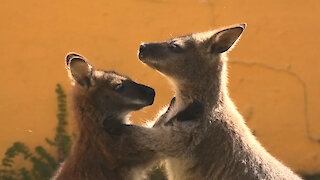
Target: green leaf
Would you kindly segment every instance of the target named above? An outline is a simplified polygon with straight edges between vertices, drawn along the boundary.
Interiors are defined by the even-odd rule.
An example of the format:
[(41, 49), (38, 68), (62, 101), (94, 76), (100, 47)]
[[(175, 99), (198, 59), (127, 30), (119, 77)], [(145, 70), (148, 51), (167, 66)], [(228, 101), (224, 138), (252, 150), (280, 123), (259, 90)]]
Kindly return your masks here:
[(42, 147), (41, 146), (37, 146), (35, 149), (35, 150), (40, 157), (42, 159), (46, 160), (46, 161), (51, 169), (53, 169), (53, 170), (57, 168), (57, 163), (53, 157)]
[(30, 176), (30, 172), (25, 168), (21, 168), (19, 171), (21, 176), (21, 180), (32, 180), (32, 178)]
[(45, 138), (45, 140), (47, 143), (48, 144), (51, 146), (56, 146), (55, 142), (49, 139), (50, 138)]
[[(58, 161), (45, 149), (41, 146), (37, 146), (35, 149), (35, 153), (31, 152), (28, 146), (21, 142), (15, 142), (12, 146), (8, 148), (3, 159), (1, 160), (0, 173), (0, 180), (47, 180), (51, 178), (58, 167), (58, 162), (62, 161), (66, 158), (69, 153), (73, 139), (72, 136), (67, 133), (66, 128), (68, 124), (67, 121), (67, 106), (66, 95), (60, 84), (57, 84), (55, 91), (57, 96), (57, 105), (58, 111), (56, 115), (58, 121), (56, 129), (56, 134), (54, 140), (48, 139), (50, 138), (45, 138), (46, 143), (53, 147), (57, 149)], [(19, 169), (15, 169), (14, 162), (15, 164), (14, 158), (18, 156), (18, 155), (22, 155), (25, 161), (28, 161), (32, 163), (32, 168), (30, 169), (23, 167)]]

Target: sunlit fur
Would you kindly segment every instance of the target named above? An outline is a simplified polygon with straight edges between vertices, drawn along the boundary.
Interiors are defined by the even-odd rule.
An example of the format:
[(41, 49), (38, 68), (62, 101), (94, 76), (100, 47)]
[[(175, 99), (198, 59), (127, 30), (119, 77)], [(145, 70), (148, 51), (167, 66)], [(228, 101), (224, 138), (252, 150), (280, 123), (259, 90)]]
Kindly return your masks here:
[[(139, 145), (140, 139), (146, 136), (143, 132), (143, 127), (140, 134), (139, 127), (129, 126), (122, 123), (125, 118), (131, 111), (140, 109), (153, 103), (154, 92), (151, 88), (137, 84), (129, 85), (124, 88), (129, 88), (128, 93), (123, 93), (124, 91), (116, 91), (115, 87), (125, 81), (132, 81), (127, 77), (112, 71), (107, 71), (95, 70), (82, 56), (75, 54), (67, 56), (67, 67), (72, 83), (71, 95), (72, 109), (76, 125), (76, 138), (70, 155), (60, 167), (56, 175), (53, 179), (58, 180), (113, 180), (142, 179), (144, 176), (144, 170), (151, 165), (157, 157), (155, 151), (146, 148), (142, 145)], [(72, 68), (69, 64), (73, 61), (79, 61)], [(139, 93), (134, 94), (135, 91), (142, 91), (142, 97)]]
[[(238, 111), (229, 97), (227, 86), (227, 59), (226, 54), (234, 45), (240, 36), (245, 27), (243, 24), (203, 33), (194, 33), (186, 36), (176, 37), (164, 42), (145, 43), (140, 46), (139, 59), (144, 63), (164, 74), (174, 83), (176, 102), (171, 109), (167, 121), (169, 121), (175, 114), (183, 109), (191, 102), (195, 100), (199, 101), (204, 105), (205, 109), (201, 117), (196, 120), (184, 122), (175, 122), (172, 127), (180, 129), (179, 134), (172, 138), (171, 141), (183, 140), (180, 136), (185, 136), (190, 141), (183, 147), (178, 144), (180, 150), (167, 157), (167, 166), (169, 180), (212, 180), (231, 179), (252, 180), (269, 179), (276, 180), (283, 179), (290, 180), (301, 179), (289, 169), (269, 154), (260, 144), (251, 133)], [(182, 134), (184, 129), (188, 129), (189, 134)], [(174, 43), (178, 44), (180, 48), (176, 49)], [(178, 148), (171, 147), (177, 151)]]
[(169, 156), (174, 157), (183, 154), (185, 147), (188, 146), (193, 133), (194, 125), (185, 123), (186, 126), (174, 126), (151, 128), (122, 124), (124, 120), (131, 111), (140, 109), (150, 104), (153, 100), (154, 94), (145, 92), (137, 95), (135, 85), (143, 89), (149, 89), (136, 84), (126, 93), (120, 93), (114, 90), (120, 82), (131, 80), (127, 77), (111, 71), (96, 71), (82, 56), (72, 53), (67, 56), (68, 71), (72, 81), (74, 82), (71, 90), (74, 118), (77, 126), (77, 133), (75, 142), (70, 155), (61, 166), (53, 179), (58, 180), (118, 180), (143, 179), (145, 170), (159, 160)]

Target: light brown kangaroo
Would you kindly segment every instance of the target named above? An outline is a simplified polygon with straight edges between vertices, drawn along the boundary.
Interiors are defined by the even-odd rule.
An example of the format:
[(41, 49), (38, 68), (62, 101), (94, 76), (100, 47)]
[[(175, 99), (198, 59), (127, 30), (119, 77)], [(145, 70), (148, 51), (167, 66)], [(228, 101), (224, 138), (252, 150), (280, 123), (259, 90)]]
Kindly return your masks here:
[(125, 133), (127, 125), (122, 123), (130, 112), (138, 110), (153, 103), (155, 94), (152, 88), (136, 83), (129, 78), (112, 71), (107, 71), (95, 70), (82, 56), (72, 53), (67, 56), (67, 67), (70, 77), (74, 83), (71, 90), (73, 107), (77, 128), (77, 136), (70, 155), (63, 164), (58, 173), (54, 179), (59, 180), (95, 180), (114, 179), (116, 180), (141, 178), (142, 171), (155, 157), (154, 152), (142, 149), (126, 136), (131, 133)]
[[(185, 135), (190, 141), (186, 144), (179, 144), (181, 152), (176, 152), (175, 156), (171, 156), (166, 159), (168, 174), (170, 180), (207, 180), (215, 179), (219, 180), (224, 179), (258, 180), (263, 179), (274, 180), (287, 179), (285, 180), (301, 179), (298, 176), (268, 153), (260, 144), (251, 133), (238, 111), (229, 97), (227, 86), (227, 59), (226, 54), (237, 41), (245, 28), (246, 24), (241, 24), (234, 26), (202, 33), (194, 33), (189, 35), (178, 37), (162, 42), (144, 43), (140, 45), (139, 58), (142, 62), (162, 73), (167, 76), (174, 86), (175, 92), (176, 102), (173, 103), (163, 119), (155, 124), (159, 127), (171, 127), (180, 129), (179, 133), (185, 130), (190, 133)], [(195, 100), (201, 103), (204, 109), (198, 119), (190, 121), (175, 121), (171, 124), (172, 118), (189, 104)]]

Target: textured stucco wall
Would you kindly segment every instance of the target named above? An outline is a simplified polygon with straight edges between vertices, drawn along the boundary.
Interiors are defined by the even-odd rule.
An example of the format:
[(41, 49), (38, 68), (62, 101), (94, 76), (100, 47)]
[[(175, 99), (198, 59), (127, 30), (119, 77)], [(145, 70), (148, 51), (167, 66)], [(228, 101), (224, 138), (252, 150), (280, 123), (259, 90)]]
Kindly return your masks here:
[(320, 1), (316, 0), (302, 1), (282, 0), (259, 1), (251, 0), (236, 1), (228, 0), (134, 0), (112, 1), (101, 0), (91, 1), (42, 1), (32, 0), (26, 1), (12, 0), (1, 2), (0, 11), (0, 87), (0, 157), (2, 157), (7, 147), (17, 140), (25, 142), (32, 147), (44, 144), (44, 138), (53, 136), (56, 123), (56, 98), (54, 93), (55, 83), (61, 83), (68, 91), (70, 87), (64, 65), (64, 57), (69, 50), (84, 54), (97, 68), (112, 69), (131, 76), (134, 80), (154, 87), (157, 92), (155, 104), (134, 115), (135, 122), (141, 122), (152, 118), (160, 107), (169, 102), (172, 96), (172, 92), (165, 78), (139, 62), (136, 57), (138, 46), (142, 41), (153, 41), (164, 40), (170, 37), (197, 31), (205, 31), (218, 27), (247, 21), (248, 27), (239, 43), (230, 54), (230, 94), (249, 125), (266, 149), (286, 164), (298, 171), (305, 173), (320, 172), (320, 143), (315, 141), (320, 138), (320, 70), (320, 53), (319, 49), (320, 35), (320, 25), (317, 21), (320, 17)]

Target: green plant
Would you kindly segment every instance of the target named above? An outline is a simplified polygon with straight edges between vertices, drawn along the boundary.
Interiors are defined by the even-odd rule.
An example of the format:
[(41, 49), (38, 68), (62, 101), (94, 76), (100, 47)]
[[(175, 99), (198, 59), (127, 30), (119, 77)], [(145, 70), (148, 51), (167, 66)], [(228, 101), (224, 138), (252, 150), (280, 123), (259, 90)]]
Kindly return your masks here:
[[(5, 156), (2, 160), (0, 166), (0, 180), (45, 180), (50, 179), (53, 175), (57, 168), (59, 163), (63, 161), (68, 154), (70, 150), (71, 144), (71, 136), (66, 132), (67, 123), (66, 119), (67, 115), (66, 95), (60, 84), (57, 84), (55, 91), (57, 95), (58, 108), (58, 112), (56, 116), (58, 120), (58, 123), (56, 129), (56, 134), (54, 140), (52, 140), (45, 138), (46, 142), (57, 149), (57, 153), (56, 158), (49, 154), (46, 149), (41, 146), (36, 146), (33, 152), (30, 151), (30, 148), (21, 142), (16, 142), (10, 147), (6, 150)], [(24, 160), (30, 162), (32, 165), (30, 169), (25, 167), (19, 168), (15, 167), (14, 163), (14, 158), (18, 156), (18, 154), (22, 156)]]
[(57, 96), (58, 108), (58, 112), (56, 116), (58, 120), (58, 124), (56, 128), (56, 133), (55, 137), (53, 141), (47, 138), (45, 139), (48, 144), (57, 148), (57, 156), (58, 162), (62, 162), (69, 153), (69, 152), (71, 148), (71, 137), (67, 132), (66, 130), (67, 126), (67, 119), (66, 121), (67, 114), (66, 95), (60, 84), (57, 84), (55, 92), (56, 92)]

